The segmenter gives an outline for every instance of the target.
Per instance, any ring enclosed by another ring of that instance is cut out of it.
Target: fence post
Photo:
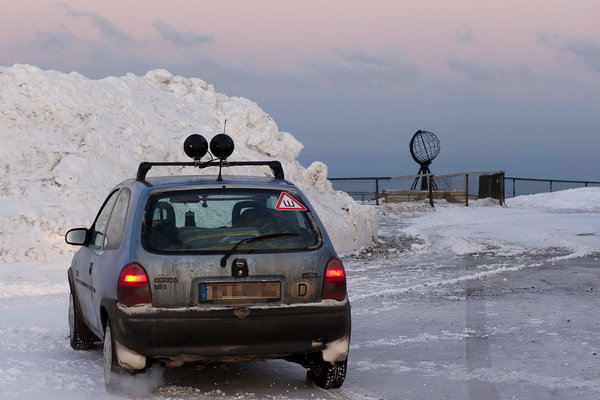
[[[505,173],[502,171],[501,173],[502,191],[500,203],[500,207],[501,206],[505,205],[505,181],[504,176],[505,178]]]
[[[376,205],[379,205],[379,180],[377,177],[375,180],[376,202]]]
[[[552,193],[552,183],[553,183],[551,179],[550,182],[549,192]]]
[[[431,175],[429,175],[429,198],[430,206],[433,207],[434,207],[433,198],[433,176]]]
[[[514,178],[512,179],[513,185],[513,197],[512,195],[513,199],[516,195],[516,189],[515,191],[516,183],[515,185],[516,179]]]
[[[467,208],[469,204],[469,177],[468,173],[464,175],[466,176],[465,184],[465,204]]]

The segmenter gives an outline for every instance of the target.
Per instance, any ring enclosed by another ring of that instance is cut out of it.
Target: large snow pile
[[[45,260],[69,251],[63,239],[66,229],[76,226],[88,226],[111,188],[121,180],[134,177],[139,161],[189,161],[182,151],[183,142],[189,134],[200,133],[209,139],[222,130],[227,119],[227,132],[235,141],[235,151],[231,160],[281,160],[287,178],[298,185],[311,200],[324,223],[338,252],[344,253],[370,245],[377,237],[377,210],[356,204],[346,193],[333,191],[327,179],[327,167],[318,161],[305,169],[296,160],[303,145],[288,133],[279,131],[274,121],[253,102],[243,98],[229,97],[215,92],[213,87],[200,79],[176,77],[163,70],[150,71],[143,77],[132,75],[91,80],[77,73],[65,74],[25,65],[15,65],[9,68],[0,68],[0,130],[2,137],[0,152],[0,262],[12,262],[30,259]],[[238,174],[256,173],[256,169],[232,168],[226,172]],[[149,174],[182,173],[176,170],[160,169]],[[266,169],[257,172],[270,175],[270,170]]]

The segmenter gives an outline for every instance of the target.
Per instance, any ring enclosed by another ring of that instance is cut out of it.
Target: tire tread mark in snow
[[[320,390],[325,393],[331,398],[337,400],[379,400],[383,399],[383,397],[372,394],[357,386],[345,383],[343,388],[331,389],[324,389],[314,385],[314,387]]]

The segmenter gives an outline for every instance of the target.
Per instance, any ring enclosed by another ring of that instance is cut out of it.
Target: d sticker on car
[[[315,292],[315,287],[311,282],[307,281],[298,281],[294,283],[289,287],[289,294],[293,297],[297,299],[303,300],[307,300],[312,298]]]
[[[305,207],[292,197],[288,194],[283,191],[280,195],[275,208],[278,210],[284,210],[303,211],[307,211],[306,207]]]

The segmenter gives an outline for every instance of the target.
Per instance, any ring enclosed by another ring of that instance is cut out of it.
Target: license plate
[[[204,283],[200,284],[200,301],[207,302],[234,301],[254,301],[258,300],[267,301],[275,301],[280,299],[281,286],[279,281],[275,282],[247,282],[225,283]]]

